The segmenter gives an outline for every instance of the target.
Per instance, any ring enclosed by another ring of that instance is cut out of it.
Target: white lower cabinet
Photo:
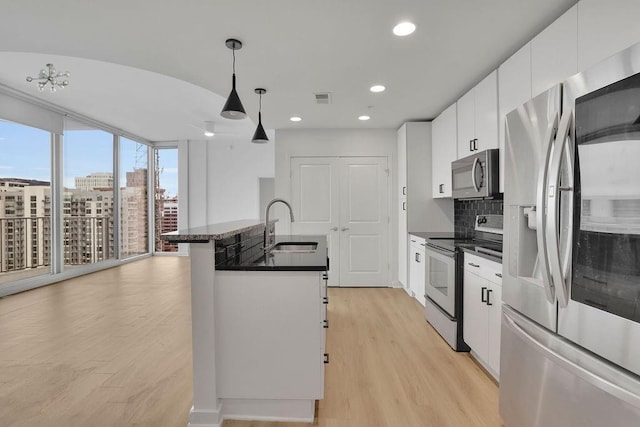
[[[425,239],[413,235],[409,235],[409,288],[413,297],[415,298],[424,306],[426,302],[424,297],[425,291],[425,274],[426,270],[425,265]]]
[[[497,380],[499,376],[500,352],[500,338],[502,295],[502,265],[498,263],[465,252],[464,256],[463,295],[463,326],[464,340],[471,348],[472,353],[476,358]]]
[[[316,271],[216,271],[215,296],[216,383],[219,397],[225,399],[234,399],[236,405],[239,399],[256,408],[267,404],[274,405],[279,401],[284,402],[323,399],[324,391],[324,365],[329,361],[325,344],[325,334],[328,323],[326,307],[327,299],[325,273]]]

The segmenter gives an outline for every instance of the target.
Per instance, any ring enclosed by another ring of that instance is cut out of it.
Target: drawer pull
[[[500,273],[495,273],[496,276],[500,278],[502,278],[502,274]]]
[[[468,265],[469,265],[476,268],[480,267],[480,265],[469,262]]]

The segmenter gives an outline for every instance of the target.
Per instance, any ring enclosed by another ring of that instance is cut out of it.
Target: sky
[[[39,129],[0,120],[0,177],[10,177],[51,181],[51,172],[50,133]],[[101,172],[113,173],[113,134],[98,130],[67,130],[64,135],[64,148],[63,163],[65,188],[75,188],[74,178],[88,175],[92,173]],[[125,184],[126,176],[124,172],[147,167],[146,146],[121,137],[120,150],[121,185]],[[163,149],[159,151],[160,177],[160,186],[167,190],[165,195],[172,196],[177,195],[177,149]],[[136,148],[142,145],[142,150]]]

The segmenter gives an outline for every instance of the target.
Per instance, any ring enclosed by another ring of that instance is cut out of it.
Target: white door
[[[316,157],[316,158],[291,158],[292,204],[296,220],[292,225],[292,231],[296,234],[320,234],[328,237],[330,263],[329,286],[389,286],[389,189],[386,157]]]
[[[388,286],[389,272],[389,241],[388,237],[389,223],[387,159],[382,157],[346,157],[340,159],[340,240],[340,286]]]
[[[339,157],[315,157],[313,158],[291,158],[291,182],[292,186],[291,203],[294,213],[295,220],[291,225],[292,234],[321,235],[327,235],[330,264],[328,286],[338,286],[339,282],[339,254],[339,168]]]

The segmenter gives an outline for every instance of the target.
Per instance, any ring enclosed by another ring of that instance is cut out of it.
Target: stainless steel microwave
[[[454,199],[477,198],[491,197],[499,194],[499,164],[498,149],[489,149],[452,162],[452,195]]]

